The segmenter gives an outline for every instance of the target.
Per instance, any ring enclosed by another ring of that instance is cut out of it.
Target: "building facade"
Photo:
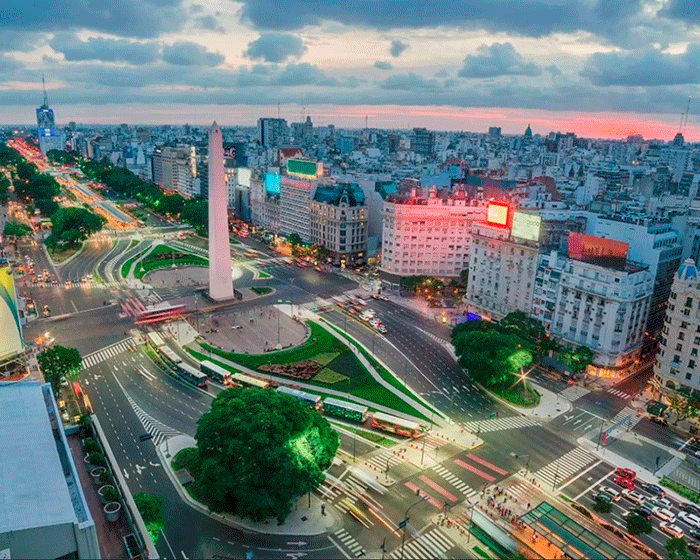
[[[168,146],[155,150],[152,157],[152,176],[155,183],[164,189],[177,192],[185,197],[192,197],[200,194],[199,189],[194,189],[199,183],[195,181],[197,174],[197,166],[196,151],[195,146],[179,145],[174,147]]]
[[[283,145],[288,144],[289,140],[289,129],[285,119],[275,118],[259,118],[257,128],[257,137],[261,145],[266,148],[274,148]]]
[[[695,262],[691,259],[686,259],[674,277],[658,352],[656,357],[652,387],[655,397],[664,400],[680,399],[700,402],[700,359],[697,355],[700,351],[700,280]]]
[[[382,214],[382,260],[380,268],[382,279],[389,282],[397,282],[402,276],[423,275],[446,277],[458,277],[462,271],[468,267],[471,241],[471,227],[474,222],[485,220],[487,208],[483,202],[469,199],[464,190],[442,191],[430,190],[427,199],[415,188],[404,194],[391,194],[384,200]]]
[[[414,128],[410,139],[411,151],[428,157],[433,155],[435,151],[435,133],[424,128]]]
[[[357,183],[343,183],[336,185],[318,185],[310,206],[310,230],[311,242],[325,247],[331,254],[332,264],[343,267],[354,267],[365,263],[367,248],[367,208],[364,202],[364,193]]]

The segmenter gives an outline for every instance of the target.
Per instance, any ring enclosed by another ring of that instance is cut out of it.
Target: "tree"
[[[599,513],[610,513],[612,510],[612,503],[608,501],[602,500],[596,500],[593,505],[593,510]]]
[[[635,513],[628,515],[626,519],[628,533],[633,536],[641,534],[650,534],[652,531],[652,525],[650,520],[645,517]]]
[[[529,317],[523,311],[517,311],[507,314],[498,324],[500,329],[504,332],[512,333],[527,341],[531,344],[533,353],[533,358],[537,361],[541,360],[548,351],[555,348],[556,344],[551,338],[540,321]]]
[[[3,236],[12,237],[23,237],[31,234],[34,230],[29,226],[22,223],[11,221],[7,221],[3,230]]]
[[[200,200],[198,201],[188,201],[182,209],[180,215],[180,219],[188,223],[197,230],[198,234],[206,233],[208,226],[208,205],[207,201]]]
[[[180,194],[170,194],[162,197],[156,205],[157,211],[164,214],[168,214],[173,216],[180,215],[186,200]]]
[[[36,208],[39,209],[40,213],[44,216],[50,218],[53,214],[59,210],[60,206],[55,200],[51,199],[38,199],[35,203]]]
[[[107,221],[104,217],[93,213],[83,208],[70,207],[66,208],[61,208],[51,216],[52,226],[52,232],[45,242],[49,246],[64,245],[73,246],[85,239],[90,235],[100,230]]]
[[[4,204],[7,203],[9,196],[8,192],[11,184],[9,179],[3,176],[0,176],[0,204]]]
[[[164,526],[163,509],[163,499],[161,496],[139,492],[133,496],[135,504],[141,515],[153,542],[156,543],[161,531]]]
[[[50,199],[60,193],[60,186],[53,176],[46,174],[35,173],[26,181],[19,181],[15,183],[15,191],[18,197],[25,199],[37,200],[40,199]]]
[[[74,348],[69,348],[57,345],[41,352],[38,356],[38,362],[46,381],[51,384],[53,390],[55,395],[59,394],[62,381],[67,378],[75,376],[83,364],[81,358],[79,351]]]
[[[675,558],[689,559],[690,557],[686,541],[682,538],[671,538],[666,541],[666,547],[668,554],[668,558],[671,560],[677,559]]]
[[[589,348],[585,346],[579,346],[570,357],[569,365],[574,373],[578,373],[586,370],[587,366],[590,365],[593,359],[594,355],[593,351]]]
[[[227,511],[259,522],[274,515],[281,525],[291,511],[292,499],[312,491],[324,480],[323,472],[331,463],[339,444],[338,435],[320,414],[305,407],[295,398],[269,389],[237,388],[222,391],[212,402],[211,409],[200,418],[196,433],[197,447],[202,461],[199,482],[200,493],[212,510],[218,512]]]
[[[288,242],[292,248],[297,247],[295,246],[303,245],[303,241],[298,233],[291,233],[288,238]]]

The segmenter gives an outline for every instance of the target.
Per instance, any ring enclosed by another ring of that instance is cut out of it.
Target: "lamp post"
[[[426,496],[422,496],[419,500],[409,506],[406,511],[403,521],[399,524],[403,529],[402,540],[401,545],[400,560],[404,560],[404,548],[406,532],[406,527],[408,523],[409,519],[408,514],[412,508],[426,500]],[[417,496],[420,490],[416,490]]]
[[[469,544],[471,535],[473,523],[473,510],[475,506],[478,502],[478,500],[473,503],[469,502],[467,502],[469,505],[469,509],[470,515],[469,513],[470,521],[468,531],[468,539],[467,541]]]
[[[292,319],[294,316],[294,289],[293,291],[294,285],[294,280],[297,278],[290,278],[290,283],[292,287],[291,294],[291,309]]]

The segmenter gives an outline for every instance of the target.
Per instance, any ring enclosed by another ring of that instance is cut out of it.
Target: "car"
[[[34,284],[38,283],[38,278],[35,276],[31,278],[31,282]]]
[[[671,523],[675,523],[677,517],[670,511],[668,509],[657,506],[652,508],[652,514],[656,517],[660,519]]]
[[[659,525],[659,529],[663,532],[676,538],[682,538],[684,533],[682,529],[676,525],[668,522],[661,522]]]
[[[665,418],[658,416],[653,416],[650,418],[652,422],[654,422],[663,426],[668,426],[668,422]]]
[[[644,517],[649,520],[650,519],[652,515],[652,510],[647,507],[643,505],[638,505],[631,509],[632,513],[633,512]]]
[[[386,334],[388,331],[384,325],[379,325],[377,328],[378,331],[383,334]]]
[[[618,476],[614,478],[615,485],[616,484],[626,489],[630,490],[634,490],[635,486],[633,482],[629,479],[621,476]]]
[[[678,513],[678,518],[683,521],[689,525],[698,529],[700,529],[700,517],[697,516],[691,513],[689,513],[682,511]]]
[[[661,497],[665,497],[665,492],[662,488],[657,485],[649,483],[642,482],[640,486],[644,490],[656,496]]]
[[[679,509],[684,512],[691,513],[699,517],[700,517],[700,507],[687,503],[680,503],[679,505]]]
[[[650,498],[646,500],[646,504],[647,503],[652,506],[656,506],[670,510],[672,509],[672,504],[668,499],[659,497],[653,497],[655,498]]]
[[[599,488],[599,492],[600,492],[610,495],[613,501],[619,501],[621,497],[621,492],[611,487],[607,486],[600,486]]]
[[[688,532],[689,535],[696,540],[700,540],[700,529],[694,528],[696,527],[691,527]]]
[[[605,502],[610,503],[612,502],[612,498],[610,495],[603,492],[597,492],[593,497],[593,501],[596,502]]]
[[[645,501],[645,496],[638,492],[634,491],[623,491],[623,496],[629,500],[637,504],[641,504]]]
[[[58,279],[54,277],[51,280],[52,285],[57,285],[58,283]]]
[[[615,471],[615,474],[623,477],[630,480],[630,481],[634,481],[636,478],[636,472],[631,469],[618,467]]]

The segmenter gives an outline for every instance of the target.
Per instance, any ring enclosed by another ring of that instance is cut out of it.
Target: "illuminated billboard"
[[[23,344],[18,310],[13,276],[11,268],[6,265],[0,265],[0,361],[23,352]]]
[[[289,159],[287,162],[287,173],[292,176],[296,176],[302,178],[316,179],[322,172],[322,164],[317,164],[317,162],[303,160]]]
[[[618,268],[624,267],[626,262],[629,248],[629,244],[619,241],[580,233],[570,232],[568,240],[568,249],[567,253],[570,258],[581,261]]]
[[[486,220],[488,224],[503,227],[507,227],[508,223],[509,206],[505,204],[492,202],[488,204],[487,211],[487,216]]]
[[[538,215],[537,215],[520,212],[513,212],[511,235],[516,238],[532,241],[539,241],[542,218]]]
[[[281,191],[280,176],[278,173],[271,172],[267,172],[265,176],[265,189],[267,194],[279,195]]]
[[[238,168],[238,184],[246,188],[250,188],[251,180],[251,170],[247,168]]]

